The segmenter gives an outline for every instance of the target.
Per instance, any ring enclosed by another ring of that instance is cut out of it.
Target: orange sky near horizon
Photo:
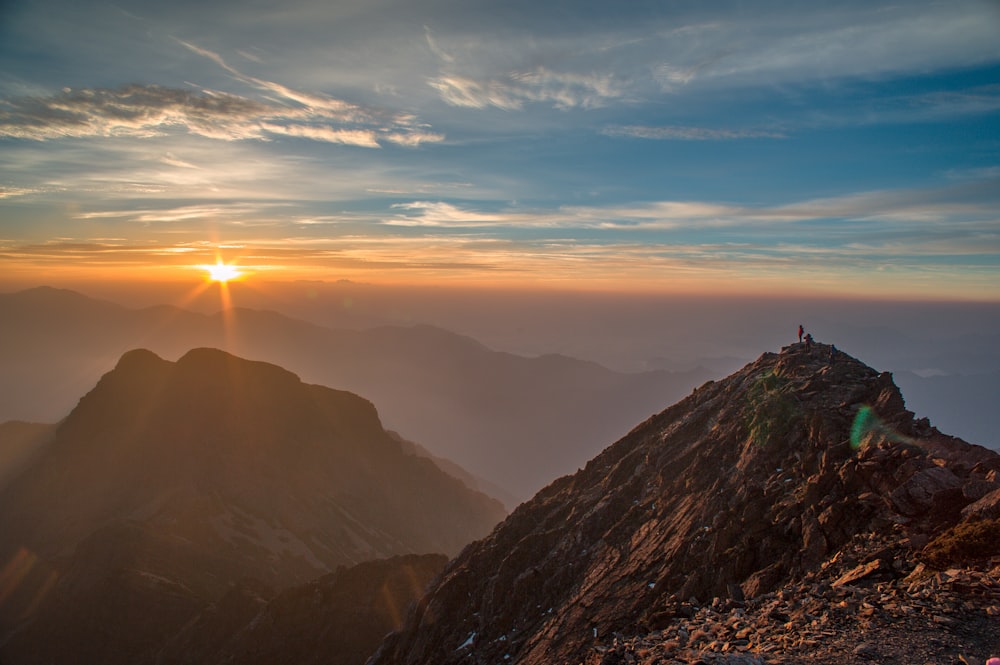
[[[220,261],[239,273],[231,279],[246,288],[264,291],[299,281],[335,282],[342,280],[387,287],[448,288],[513,291],[524,290],[707,296],[736,296],[790,298],[809,297],[866,300],[1000,302],[1000,286],[987,274],[941,275],[933,271],[891,267],[840,274],[807,263],[747,272],[744,266],[728,266],[723,262],[655,262],[601,261],[593,257],[579,261],[522,257],[506,268],[498,263],[487,270],[451,266],[444,269],[429,260],[424,266],[411,259],[407,265],[387,265],[389,259],[366,261],[355,259],[328,265],[296,261],[294,255],[262,257],[259,253],[244,255],[237,250],[220,251],[209,248],[195,251],[160,254],[143,263],[134,255],[106,261],[65,257],[60,261],[50,260],[37,264],[28,260],[0,259],[0,290],[12,291],[41,286],[100,292],[127,284],[127,290],[168,293],[201,287],[214,281],[208,269]]]

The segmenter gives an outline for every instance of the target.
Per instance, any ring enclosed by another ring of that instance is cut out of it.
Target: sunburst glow
[[[220,261],[215,264],[202,266],[208,273],[208,278],[212,281],[224,283],[241,277],[244,273],[235,266],[223,263]]]

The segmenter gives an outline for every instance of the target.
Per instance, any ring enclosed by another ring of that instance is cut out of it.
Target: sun
[[[240,277],[245,274],[236,267],[232,265],[225,264],[220,261],[213,265],[206,265],[202,267],[208,272],[208,277],[210,281],[225,283]]]

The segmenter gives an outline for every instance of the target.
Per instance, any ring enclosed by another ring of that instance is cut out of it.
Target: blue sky
[[[685,292],[745,292],[999,299],[1000,287],[1000,4],[994,1],[882,2],[507,2],[403,0],[251,2],[78,2],[8,0],[0,5],[0,274],[10,283],[63,283],[96,278],[190,279],[196,267],[221,255],[261,281],[303,278],[398,283],[498,284]]]

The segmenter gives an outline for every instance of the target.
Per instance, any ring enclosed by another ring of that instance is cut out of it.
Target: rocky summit
[[[369,665],[476,663],[558,664],[677,663],[977,663],[1000,653],[1000,455],[946,435],[908,411],[892,378],[825,344],[796,344],[762,357],[722,381],[706,383],[675,405],[648,419],[573,475],[555,481],[514,512],[490,536],[470,546],[449,565],[399,631],[387,639]]]

